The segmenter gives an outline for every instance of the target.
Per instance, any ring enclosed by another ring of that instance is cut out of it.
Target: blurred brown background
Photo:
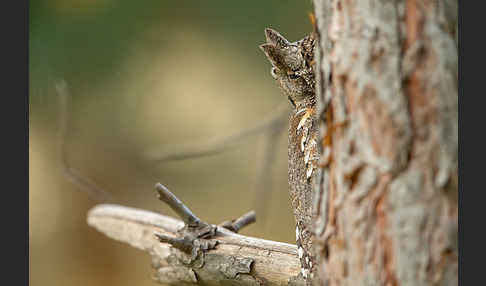
[[[161,182],[182,199],[201,218],[213,223],[237,217],[248,210],[257,208],[256,202],[264,197],[256,185],[258,157],[263,155],[263,135],[248,137],[232,148],[213,156],[157,164],[147,159],[147,153],[175,151],[183,145],[204,143],[254,126],[272,114],[286,100],[280,93],[270,74],[270,65],[258,47],[264,40],[264,27],[275,28],[291,40],[298,40],[312,30],[307,14],[312,10],[310,1],[189,1],[39,0],[30,2],[30,127],[29,131],[30,183],[30,285],[156,285],[150,278],[152,272],[149,255],[109,239],[86,225],[86,212],[99,201],[62,177],[59,146],[59,100],[55,88],[56,80],[66,80],[70,91],[69,125],[66,140],[69,164],[116,198],[116,203],[175,215],[164,205],[157,201],[153,187],[156,182]],[[294,243],[294,226],[287,189],[287,137],[285,127],[275,148],[270,197],[264,201],[265,213],[263,217],[257,213],[257,223],[243,230],[243,234]]]

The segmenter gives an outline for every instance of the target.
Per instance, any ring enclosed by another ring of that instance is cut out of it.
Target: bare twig
[[[231,221],[226,221],[222,223],[219,225],[236,233],[241,229],[246,226],[252,223],[256,222],[256,215],[255,211],[252,210],[239,218],[235,220]]]
[[[74,184],[79,187],[80,190],[86,193],[96,200],[102,202],[115,202],[113,195],[99,187],[93,182],[83,176],[75,169],[70,166],[68,161],[67,146],[66,141],[68,131],[69,119],[69,106],[70,96],[68,90],[67,83],[63,80],[56,82],[56,90],[58,94],[59,100],[60,115],[59,116],[59,135],[58,135],[60,155],[60,165],[62,169],[64,177]]]
[[[235,220],[235,221],[232,225],[232,231],[237,232],[242,228],[252,223],[256,222],[256,214],[253,210],[245,214],[239,218]]]
[[[149,152],[145,155],[148,159],[159,163],[171,161],[183,160],[212,155],[222,152],[237,143],[249,137],[263,133],[263,140],[262,156],[257,156],[256,177],[253,186],[255,197],[255,204],[262,222],[265,222],[267,212],[265,204],[268,202],[272,192],[272,181],[273,177],[272,172],[274,164],[277,141],[282,131],[287,125],[289,105],[285,102],[277,107],[275,111],[268,117],[262,120],[259,124],[229,136],[210,141],[204,144],[193,144],[187,145],[178,151],[171,150],[176,148],[176,146],[169,151],[157,154],[157,152]]]
[[[185,237],[174,237],[168,236],[164,234],[155,232],[154,234],[160,242],[169,244],[182,251],[186,253],[191,254],[192,253],[194,248],[193,249],[192,241],[190,241]]]
[[[217,242],[208,239],[215,237],[217,233],[217,226],[203,221],[196,217],[189,208],[163,185],[158,182],[155,187],[159,195],[159,199],[168,204],[182,219],[184,223],[184,228],[177,232],[179,237],[175,238],[169,237],[159,233],[154,233],[160,242],[168,243],[182,251],[191,254],[191,261],[196,259],[199,255],[205,251],[212,249],[217,245]],[[235,221],[223,223],[226,228],[235,232],[256,220],[256,216],[255,212],[249,212]]]
[[[158,183],[154,186],[158,193],[158,198],[168,204],[171,208],[173,210],[180,216],[186,225],[193,226],[197,226],[201,220],[193,214],[191,210],[181,201],[173,194],[163,185],[160,183]]]
[[[223,228],[218,228],[216,237],[210,241],[218,241],[216,248],[206,252],[195,261],[190,261],[190,256],[166,243],[162,243],[152,234],[157,233],[163,236],[172,238],[177,237],[177,232],[185,225],[182,221],[152,212],[114,205],[105,204],[94,207],[88,214],[88,224],[113,239],[127,243],[134,247],[148,252],[152,255],[153,267],[157,270],[153,278],[161,284],[180,285],[185,283],[189,285],[199,285],[203,283],[207,285],[304,285],[300,274],[300,264],[297,254],[297,249],[294,245],[239,235]]]
[[[182,160],[216,154],[223,151],[246,138],[274,129],[281,130],[282,126],[285,126],[288,116],[288,104],[281,104],[269,117],[264,119],[257,125],[223,138],[219,138],[203,144],[191,144],[182,147],[180,151],[174,151],[176,146],[169,151],[160,153],[152,151],[147,153],[145,156],[148,160],[156,161],[158,163],[169,161]]]

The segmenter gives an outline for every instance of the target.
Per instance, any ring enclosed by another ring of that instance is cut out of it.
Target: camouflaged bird
[[[290,196],[296,224],[296,243],[298,247],[298,253],[302,268],[301,273],[309,285],[312,278],[313,268],[316,264],[315,257],[312,252],[312,232],[310,228],[312,221],[312,188],[315,178],[315,171],[319,157],[317,143],[318,121],[315,115],[315,105],[316,101],[315,92],[314,60],[315,38],[314,33],[296,42],[291,43],[275,30],[267,28],[265,29],[266,43],[259,46],[272,64],[271,74],[278,83],[284,94],[293,106],[289,119],[288,142],[288,177]]]

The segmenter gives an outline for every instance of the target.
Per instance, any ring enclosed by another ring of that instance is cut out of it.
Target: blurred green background
[[[156,285],[151,279],[152,271],[148,254],[109,239],[86,225],[86,212],[99,201],[62,177],[59,146],[59,100],[55,88],[56,80],[64,80],[68,85],[70,93],[69,127],[66,139],[68,164],[116,198],[116,203],[173,215],[172,211],[157,200],[153,188],[155,182],[162,182],[185,202],[199,217],[212,223],[234,218],[255,207],[257,201],[265,196],[256,186],[258,158],[262,156],[263,135],[249,137],[235,147],[213,156],[156,164],[145,157],[148,152],[165,152],[178,149],[181,145],[204,143],[254,126],[275,112],[285,99],[270,75],[270,65],[258,47],[264,40],[264,27],[275,28],[292,41],[301,38],[312,30],[308,15],[312,10],[311,1],[189,1],[39,0],[30,2],[29,53],[30,85],[29,159],[30,185],[30,285]],[[285,127],[275,147],[275,158],[271,172],[272,188],[264,202],[265,214],[257,217],[257,223],[243,230],[243,234],[294,243],[294,225],[287,188],[287,138]]]

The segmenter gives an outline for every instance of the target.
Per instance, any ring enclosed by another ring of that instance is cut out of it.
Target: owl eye
[[[277,74],[276,73],[277,71],[275,67],[272,67],[271,72],[272,77],[275,79],[277,78]]]
[[[292,79],[296,79],[300,76],[294,73],[291,74],[289,74],[289,78]]]

